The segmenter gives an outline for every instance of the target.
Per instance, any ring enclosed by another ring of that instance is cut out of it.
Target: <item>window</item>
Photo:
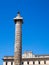
[[[7,65],[7,61],[6,64]]]
[[[46,61],[44,59],[44,64],[46,64]]]
[[[34,64],[35,64],[34,60],[33,63]]]
[[[29,65],[29,62],[26,63]]]
[[[39,63],[40,65],[40,60]]]
[[[22,64],[23,65],[23,61]]]
[[[11,62],[11,65],[13,65],[13,62]]]

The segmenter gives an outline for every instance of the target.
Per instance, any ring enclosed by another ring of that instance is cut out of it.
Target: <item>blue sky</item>
[[[21,16],[23,16],[23,20],[24,22],[22,26],[22,53],[24,53],[24,51],[31,51],[35,54],[49,54],[49,0],[0,0],[0,65],[2,65],[3,62],[2,59],[4,56],[11,56],[12,55],[13,57],[14,53],[14,31],[15,27],[13,19],[17,14],[18,10],[19,12],[20,10]]]

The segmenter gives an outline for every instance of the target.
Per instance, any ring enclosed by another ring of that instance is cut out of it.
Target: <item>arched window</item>
[[[40,60],[39,63],[40,65]]]
[[[13,62],[11,62],[11,65],[13,65]]]
[[[29,62],[26,63],[29,65]]]
[[[7,61],[6,64],[7,65]]]
[[[46,60],[44,60],[44,64],[46,64]]]
[[[35,64],[34,60],[33,63],[34,64]]]
[[[24,64],[22,61],[22,65]]]

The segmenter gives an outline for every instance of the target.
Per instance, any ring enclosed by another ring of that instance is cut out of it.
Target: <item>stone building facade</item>
[[[22,60],[21,65],[49,65],[49,55],[35,55],[30,51],[28,52],[24,52],[26,53],[22,54]],[[4,56],[3,61],[3,65],[14,65],[14,56]]]

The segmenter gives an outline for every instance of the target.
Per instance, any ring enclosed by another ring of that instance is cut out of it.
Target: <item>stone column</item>
[[[14,56],[14,65],[21,65],[22,55],[22,28],[23,18],[21,17],[19,11],[16,18],[14,18],[15,24],[15,43]]]

